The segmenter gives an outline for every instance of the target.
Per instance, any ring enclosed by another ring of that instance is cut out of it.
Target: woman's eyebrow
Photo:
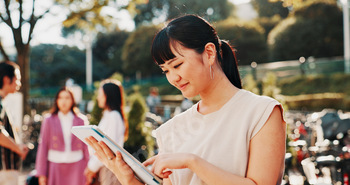
[[[171,59],[167,62],[165,63],[168,65],[169,65],[176,60],[177,60],[177,57],[176,57],[172,59]],[[164,67],[164,64],[162,64],[158,66],[162,67],[160,68]]]

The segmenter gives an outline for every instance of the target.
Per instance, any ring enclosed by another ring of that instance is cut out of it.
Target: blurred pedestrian
[[[18,183],[19,170],[21,166],[21,159],[24,160],[29,150],[21,141],[21,138],[19,138],[17,129],[15,129],[11,118],[8,114],[5,109],[2,105],[2,99],[6,97],[8,94],[16,92],[21,86],[21,77],[18,65],[13,62],[8,61],[0,62],[0,185],[17,185]]]
[[[89,157],[88,148],[83,142],[70,133],[73,126],[80,126],[84,125],[84,119],[82,119],[75,104],[74,97],[71,91],[66,87],[62,87],[57,93],[54,100],[54,104],[51,110],[51,114],[44,119],[41,126],[39,144],[36,159],[36,165],[37,175],[39,178],[39,185],[85,185],[86,181],[84,174],[84,170],[86,167]]]
[[[101,84],[98,90],[98,94],[97,98],[98,106],[103,109],[103,115],[100,122],[99,121],[98,127],[120,146],[123,147],[124,143],[127,139],[128,135],[128,123],[123,110],[123,89],[121,84],[119,81],[111,80],[104,80]],[[89,161],[88,166],[85,171],[88,183],[93,182],[93,179],[96,179],[98,173],[98,180],[101,185],[115,185],[120,184],[116,176],[99,161],[96,156],[91,156]]]
[[[158,88],[156,87],[151,87],[150,90],[149,94],[146,99],[146,103],[150,110],[150,112],[155,113],[156,115],[157,111],[157,106],[160,104],[161,100],[158,92]]]
[[[193,184],[197,185],[212,184],[229,185],[267,184],[271,185],[280,184],[283,176],[286,136],[286,125],[282,118],[283,111],[280,103],[269,97],[260,96],[242,89],[235,53],[227,42],[219,39],[214,28],[202,18],[194,15],[186,15],[173,20],[155,36],[152,47],[152,56],[163,71],[170,83],[181,91],[184,97],[192,98],[199,94],[201,100],[186,111],[172,118],[156,130],[156,136],[159,147],[159,154],[144,162],[145,166],[152,165],[152,172],[163,179],[164,184],[183,185]],[[96,154],[115,174],[123,184],[141,184],[123,160],[120,151],[115,154],[104,144],[98,142],[92,137],[88,137],[89,144],[96,150]]]

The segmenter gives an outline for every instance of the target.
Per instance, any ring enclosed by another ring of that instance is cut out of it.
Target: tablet
[[[151,172],[144,166],[135,158],[128,152],[123,148],[121,147],[111,139],[105,134],[95,125],[91,125],[87,126],[73,126],[71,130],[72,133],[85,143],[87,144],[85,140],[86,137],[93,136],[96,140],[101,141],[103,141],[113,152],[117,152],[118,151],[121,153],[124,160],[132,169],[133,170],[136,177],[144,183],[151,185],[160,185],[162,184],[162,180]]]

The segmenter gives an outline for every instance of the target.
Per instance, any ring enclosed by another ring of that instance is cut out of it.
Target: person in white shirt
[[[71,133],[71,128],[74,126],[81,126],[86,124],[82,116],[78,111],[75,105],[74,97],[71,91],[66,87],[62,87],[55,96],[53,107],[49,116],[44,119],[41,126],[38,150],[37,152],[35,168],[37,172],[35,176],[39,177],[39,185],[57,185],[61,184],[72,185],[85,185],[84,168],[85,170],[89,157],[88,147],[80,140]]]
[[[219,38],[214,28],[204,19],[195,15],[186,15],[181,17],[174,19],[156,35],[153,41],[151,53],[155,62],[159,65],[170,84],[179,89],[185,98],[192,98],[199,94],[201,100],[186,111],[172,118],[156,130],[156,136],[159,147],[159,154],[150,158],[143,163],[146,166],[152,165],[152,172],[163,179],[163,184],[186,185],[272,185],[281,184],[284,168],[284,162],[286,138],[286,125],[283,119],[283,110],[281,104],[271,98],[257,95],[242,89],[235,52],[227,42]],[[119,151],[115,155],[103,142],[99,143],[92,137],[88,137],[89,144],[96,150],[96,154],[103,162],[118,178],[124,185],[133,184],[142,184],[134,175],[131,169],[123,160]]]
[[[97,98],[98,106],[103,109],[103,115],[98,125],[98,127],[119,145],[123,148],[124,141],[128,140],[127,139],[128,133],[128,123],[124,115],[123,106],[123,91],[121,83],[118,81],[108,80],[104,80],[101,84],[98,90],[98,94]],[[98,172],[99,176],[98,179],[101,185],[114,185],[119,184],[119,182],[115,175],[109,170],[100,162],[96,156],[91,156],[86,169],[85,174],[87,178],[88,183],[92,183]]]

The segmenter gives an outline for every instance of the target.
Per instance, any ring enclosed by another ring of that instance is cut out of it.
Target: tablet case
[[[85,138],[92,136],[97,140],[100,141],[104,141],[109,148],[114,152],[119,151],[122,155],[125,162],[132,168],[134,172],[136,177],[144,183],[151,185],[160,185],[162,184],[162,180],[151,172],[136,159],[128,152],[117,144],[105,134],[95,125],[90,125],[88,126],[73,126],[71,130],[72,133],[86,144]]]

